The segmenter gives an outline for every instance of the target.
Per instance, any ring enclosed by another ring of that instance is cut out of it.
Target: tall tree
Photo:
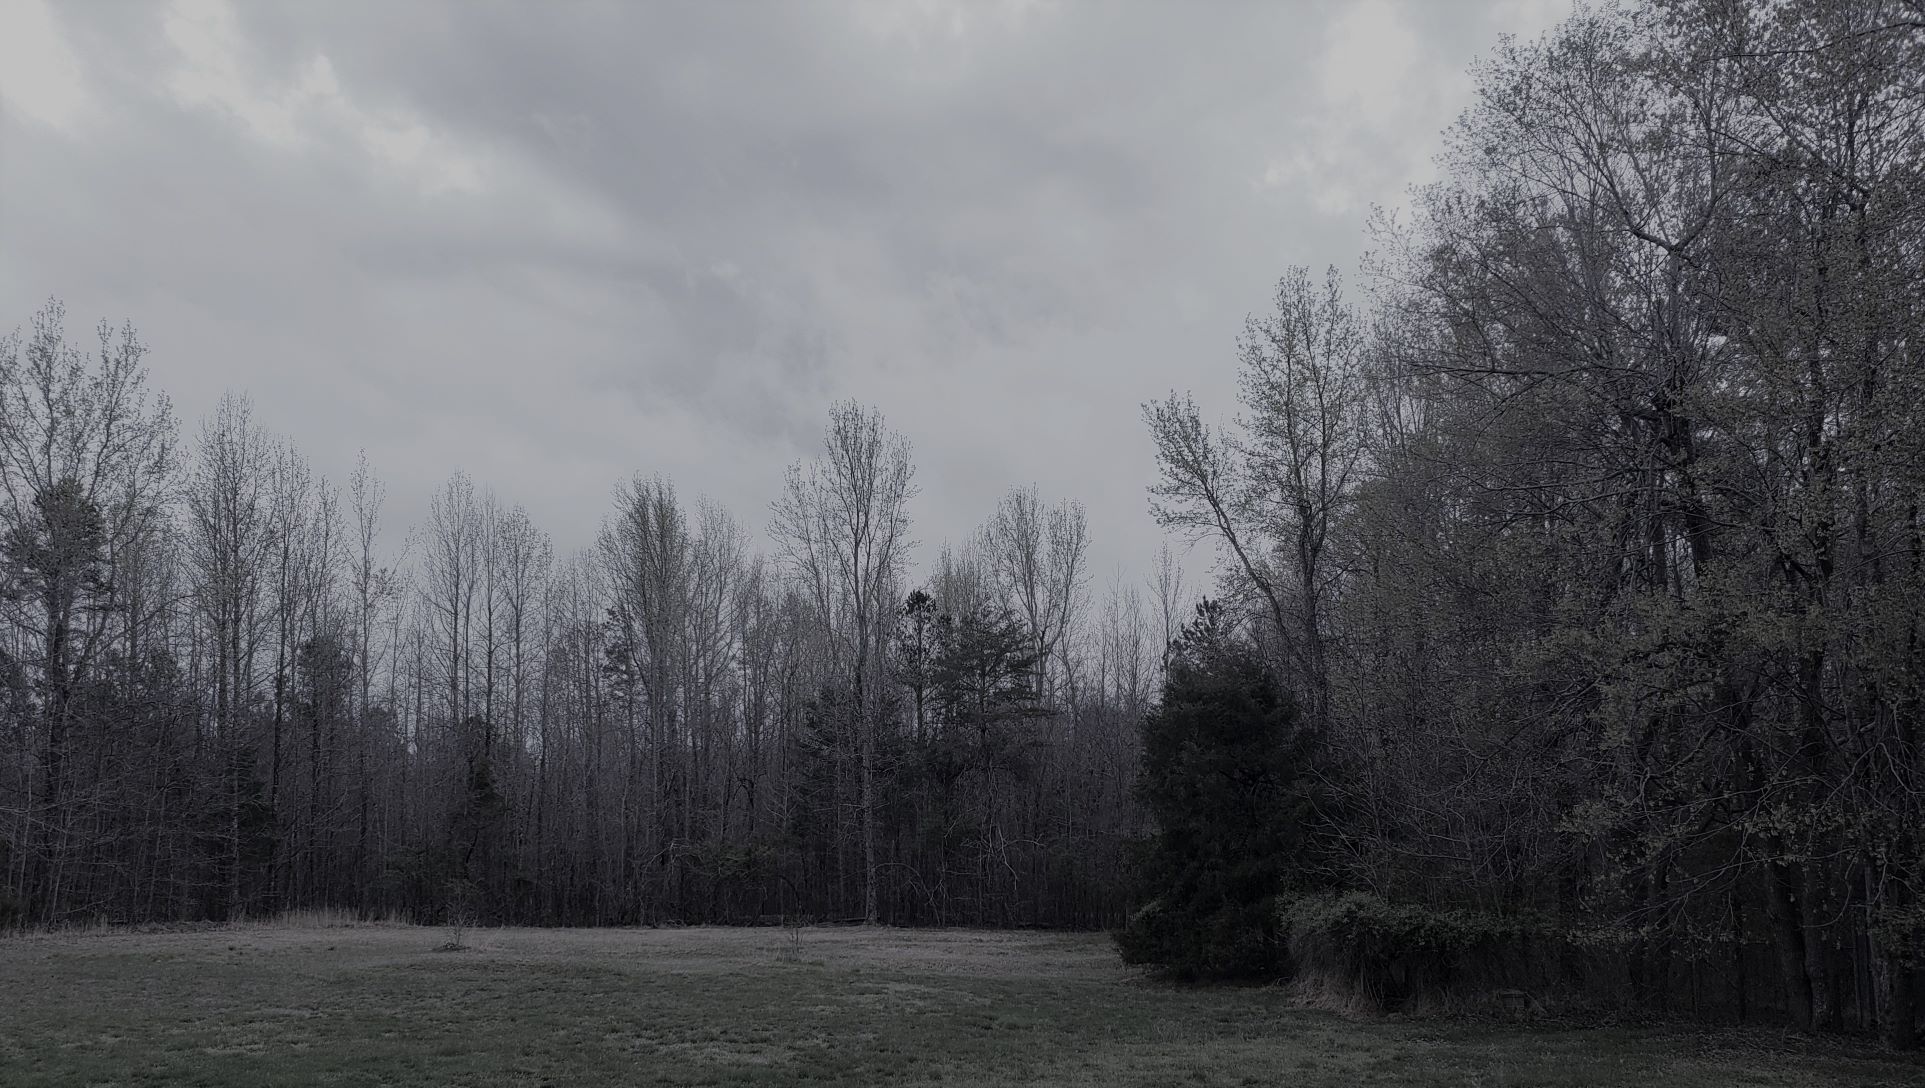
[[[93,354],[67,342],[62,304],[52,300],[33,318],[31,335],[0,338],[0,526],[6,526],[6,590],[0,597],[10,623],[27,637],[21,661],[28,670],[37,713],[27,750],[38,751],[38,771],[31,771],[19,829],[35,828],[34,834],[10,836],[26,846],[16,863],[33,912],[46,921],[63,916],[62,873],[76,820],[68,759],[77,728],[75,696],[124,628],[126,614],[117,607],[113,562],[163,529],[172,478],[175,428],[168,401],[146,390],[145,348],[129,325],[117,331],[101,322]]]
[[[864,919],[878,921],[877,890],[876,766],[879,660],[883,616],[890,610],[894,589],[911,545],[906,504],[915,491],[909,441],[887,429],[879,412],[844,401],[832,407],[822,455],[813,462],[791,466],[784,495],[776,501],[770,530],[791,570],[803,581],[841,659],[840,669],[851,687],[859,753]]]
[[[1329,726],[1329,677],[1323,609],[1336,590],[1328,555],[1333,529],[1358,481],[1364,456],[1363,335],[1333,268],[1319,287],[1304,268],[1293,268],[1278,284],[1274,313],[1249,319],[1239,341],[1241,401],[1247,413],[1232,434],[1219,433],[1202,422],[1191,400],[1174,396],[1144,409],[1156,447],[1161,479],[1154,491],[1154,511],[1161,524],[1216,538],[1229,548],[1244,579],[1267,606],[1286,656],[1302,683],[1310,718],[1321,729]]]

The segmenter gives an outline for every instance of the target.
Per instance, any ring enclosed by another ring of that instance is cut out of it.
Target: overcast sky
[[[430,491],[457,467],[529,511],[564,551],[590,542],[618,479],[657,470],[727,506],[760,537],[786,464],[816,451],[828,403],[849,396],[877,406],[916,447],[920,562],[982,521],[1004,489],[1025,482],[1088,506],[1097,574],[1145,572],[1161,537],[1145,511],[1153,467],[1138,404],[1181,388],[1221,415],[1233,410],[1234,336],[1288,264],[1355,266],[1367,211],[1428,176],[1441,131],[1469,101],[1468,64],[1507,33],[1533,37],[1570,8],[1569,0],[1370,0],[1329,4],[985,2],[480,4],[457,0],[111,4],[0,0],[0,328],[21,327],[49,294],[67,301],[71,333],[104,318],[133,321],[151,348],[150,367],[191,434],[224,389],[250,393],[259,418],[339,481],[363,446],[389,486],[396,525],[419,519]]]

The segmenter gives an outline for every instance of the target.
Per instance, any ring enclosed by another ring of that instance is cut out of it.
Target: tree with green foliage
[[[1142,722],[1142,768],[1137,790],[1157,826],[1144,851],[1140,873],[1148,902],[1115,937],[1126,962],[1156,965],[1179,978],[1275,976],[1287,968],[1275,910],[1278,893],[1315,882],[1314,764],[1319,746],[1315,732],[1301,720],[1295,700],[1222,604],[1205,600],[1173,646],[1161,705]]]

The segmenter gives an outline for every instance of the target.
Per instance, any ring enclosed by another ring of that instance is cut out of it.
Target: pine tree
[[[1137,790],[1158,828],[1145,845],[1140,874],[1148,902],[1115,937],[1127,962],[1156,965],[1181,978],[1272,976],[1286,966],[1274,901],[1285,888],[1307,882],[1314,839],[1310,773],[1317,746],[1312,731],[1302,723],[1294,699],[1251,644],[1238,635],[1225,608],[1206,600],[1174,644],[1161,706],[1142,722],[1143,762]]]

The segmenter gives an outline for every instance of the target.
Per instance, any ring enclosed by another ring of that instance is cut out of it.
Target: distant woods
[[[1151,698],[1160,643],[1142,591],[1118,587],[1092,606],[1083,509],[1018,487],[989,512],[980,534],[940,554],[926,583],[909,583],[911,448],[876,412],[846,403],[832,409],[820,455],[794,467],[767,526],[773,554],[755,554],[732,514],[648,475],[621,484],[594,548],[563,557],[526,514],[459,474],[436,492],[401,556],[381,551],[384,487],[364,462],[343,485],[321,478],[232,395],[183,438],[165,399],[145,389],[142,344],[126,329],[75,342],[56,302],[0,347],[5,582],[0,602],[0,923],[43,925],[86,919],[223,919],[323,905],[428,920],[459,910],[496,923],[585,924],[843,919],[931,924],[1095,926],[1121,917],[1123,842],[1140,823],[1132,800],[1136,721]]]
[[[1181,642],[1192,609],[1171,562],[1145,587],[1091,585],[1082,508],[1024,487],[1008,492],[972,538],[912,562],[913,451],[872,409],[837,405],[817,454],[792,468],[756,553],[736,516],[645,474],[618,487],[594,548],[562,556],[525,513],[460,475],[441,488],[403,554],[382,551],[383,490],[372,468],[326,482],[233,396],[183,437],[130,329],[74,339],[54,304],[0,351],[0,922],[230,918],[310,905],[437,919],[462,904],[488,921],[569,924],[836,919],[921,924],[1135,926],[1137,957],[1230,975],[1247,966],[1371,1005],[1415,1007],[1478,987],[1718,1018],[1783,1017],[1799,1029],[1876,1030],[1897,1045],[1914,1041],[1925,936],[1925,10],[1914,0],[1815,5],[1678,0],[1573,17],[1540,43],[1500,45],[1409,222],[1379,222],[1361,304],[1332,276],[1292,270],[1238,342],[1239,408],[1174,395],[1144,407],[1160,471],[1149,498],[1164,526],[1217,548],[1219,605]],[[1235,854],[1233,871],[1190,865],[1184,836]]]

